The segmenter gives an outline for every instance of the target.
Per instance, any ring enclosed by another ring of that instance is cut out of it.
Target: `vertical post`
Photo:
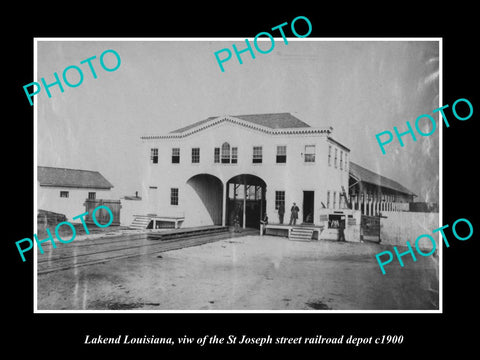
[[[365,215],[369,215],[370,207],[370,200],[368,198],[368,194],[366,194],[366,206]]]
[[[363,209],[362,214],[365,215],[366,215],[366,195],[364,191],[363,194]]]
[[[264,214],[263,205],[263,200],[264,196],[263,191],[263,187],[260,187],[260,216],[260,220],[263,220],[263,212]]]
[[[224,187],[222,194],[222,205],[223,203],[222,210],[222,226],[226,226],[226,219],[227,201],[227,196],[228,186],[228,182],[223,185]]]
[[[247,189],[246,178],[244,178],[244,191],[243,208],[243,227],[245,230],[246,226],[246,203]]]
[[[260,235],[263,236],[264,230],[265,232],[264,228],[266,225],[262,223],[263,217],[263,187],[260,187],[260,227]],[[255,186],[255,198],[257,201],[257,186]]]

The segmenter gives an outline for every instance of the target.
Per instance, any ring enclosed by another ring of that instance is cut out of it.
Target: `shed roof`
[[[64,187],[86,188],[105,189],[111,189],[113,186],[106,178],[97,171],[61,168],[38,166],[37,178],[41,186]]]
[[[311,126],[289,113],[268,113],[266,114],[235,115],[232,115],[232,117],[247,121],[255,124],[273,129],[296,128],[308,128]],[[181,128],[171,131],[172,134],[177,133],[181,133],[201,125],[210,121],[218,118],[220,116],[214,116],[206,119],[202,120]]]
[[[399,183],[393,180],[378,174],[359,165],[353,162],[350,162],[350,175],[351,175],[361,181],[382,187],[401,193],[409,195],[418,196]]]

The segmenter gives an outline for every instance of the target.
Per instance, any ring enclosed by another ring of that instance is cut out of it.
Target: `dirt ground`
[[[391,247],[365,243],[341,243],[329,241],[299,242],[279,237],[250,235],[183,249],[116,260],[104,263],[39,275],[37,285],[39,310],[260,310],[437,310],[439,301],[438,258],[418,256],[415,263],[408,255],[403,258],[405,265],[402,269],[396,260],[385,266],[386,274],[382,275],[374,254]]]

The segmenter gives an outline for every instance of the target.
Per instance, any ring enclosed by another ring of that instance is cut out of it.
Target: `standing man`
[[[279,220],[280,224],[283,224],[285,211],[285,207],[283,203],[279,205],[278,210]]]
[[[345,220],[341,218],[339,222],[338,235],[338,241],[346,242],[345,237],[344,233],[345,227]]]
[[[291,206],[291,214],[290,221],[290,225],[296,225],[296,221],[298,217],[299,208],[298,207],[294,201],[292,208]]]

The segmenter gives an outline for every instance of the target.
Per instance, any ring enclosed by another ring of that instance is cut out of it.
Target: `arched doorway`
[[[186,188],[185,220],[184,225],[189,227],[196,226],[218,225],[222,225],[223,197],[223,184],[221,180],[215,176],[205,173],[192,176],[186,183]]]
[[[260,177],[249,174],[241,174],[230,179],[227,183],[226,222],[230,225],[234,225],[234,218],[238,215],[241,227],[260,228],[260,222],[266,210],[266,183]]]

